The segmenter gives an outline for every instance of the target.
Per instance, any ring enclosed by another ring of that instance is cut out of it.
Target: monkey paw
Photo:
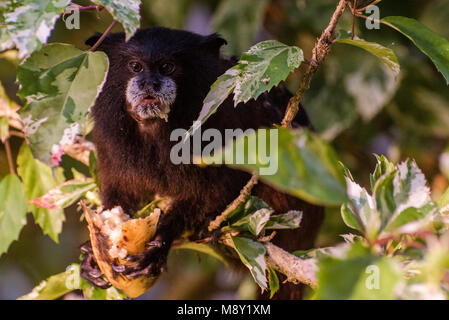
[[[135,278],[143,276],[147,276],[156,277],[166,270],[168,252],[170,248],[170,244],[162,239],[161,237],[157,236],[154,240],[146,244],[146,248],[143,253],[135,255],[130,255],[124,259],[134,264],[126,265],[112,266],[113,270],[122,274],[130,278]]]
[[[90,241],[84,243],[80,248],[84,254],[83,259],[81,265],[81,277],[88,281],[91,284],[96,287],[104,289],[108,288],[112,285],[108,281],[103,278],[103,274],[99,268],[95,259]]]

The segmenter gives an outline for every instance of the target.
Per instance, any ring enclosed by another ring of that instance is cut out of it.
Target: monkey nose
[[[151,80],[151,84],[153,88],[155,91],[159,91],[161,88],[161,82],[158,80]]]

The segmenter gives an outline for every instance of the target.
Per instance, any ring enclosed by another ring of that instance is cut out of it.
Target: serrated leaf
[[[382,176],[386,174],[388,174],[394,171],[395,167],[393,163],[391,162],[383,155],[377,156],[379,155],[374,155],[376,158],[377,163],[374,171],[370,176],[370,180],[371,188],[374,189],[374,187],[378,179]]]
[[[18,239],[21,229],[26,223],[27,201],[23,190],[23,186],[17,175],[12,175],[11,174],[2,179],[0,185],[0,256],[7,251],[8,247],[13,241]]]
[[[64,181],[63,171],[62,168],[57,168],[55,176],[50,167],[38,160],[33,158],[32,154],[27,144],[24,142],[20,148],[17,160],[18,168],[18,172],[24,183],[24,188],[25,194],[28,200],[32,200],[43,195],[51,189]],[[33,215],[36,222],[41,228],[44,234],[48,234],[55,242],[58,242],[58,236],[62,229],[62,225],[65,220],[64,211],[60,208],[40,208],[29,202],[28,209]]]
[[[398,60],[395,54],[392,50],[381,45],[377,43],[365,41],[365,40],[357,38],[351,39],[351,33],[340,30],[336,37],[335,42],[340,43],[346,44],[358,47],[370,53],[378,58],[397,76],[399,75],[400,71],[400,65]]]
[[[70,2],[70,0],[43,0],[37,1],[25,0],[21,0],[13,4],[11,4],[8,11],[4,15],[4,20],[7,26],[0,34],[2,40],[6,39],[8,42],[0,44],[2,49],[11,47],[12,41],[19,50],[19,57],[23,58],[34,51],[39,49],[46,43],[51,31],[54,27],[56,21]],[[0,30],[5,28],[0,28]]]
[[[396,170],[389,174],[386,174],[379,179],[375,186],[374,193],[377,208],[381,215],[381,222],[382,220],[381,230],[387,228],[389,224],[394,222],[403,211],[409,208],[422,208],[431,203],[430,190],[427,186],[425,177],[421,171],[413,160],[407,160],[397,166]]]
[[[249,217],[248,226],[249,231],[255,236],[258,236],[260,233],[264,228],[268,222],[270,218],[270,214],[274,211],[269,209],[264,208],[259,210],[258,210]]]
[[[18,81],[20,85],[19,96],[27,100],[27,106],[20,112],[25,123],[25,133],[29,135],[32,151],[42,161],[49,163],[52,155],[51,151],[54,146],[72,144],[75,134],[83,134],[80,130],[87,119],[88,111],[93,105],[97,96],[100,91],[105,80],[108,68],[108,58],[103,52],[86,52],[78,49],[71,45],[54,43],[47,45],[39,51],[34,53],[23,63],[18,67]]]
[[[259,43],[251,47],[247,52],[243,54],[239,62],[240,71],[236,79],[234,93],[234,100],[235,104],[242,102],[246,102],[251,99],[255,99],[262,93],[271,89],[282,81],[301,64],[304,59],[302,50],[294,46],[288,46],[275,40],[268,40]]]
[[[141,0],[96,0],[95,3],[103,5],[111,14],[115,20],[119,21],[122,25],[125,31],[126,35],[126,40],[129,40],[134,34],[140,26],[140,8]]]
[[[265,258],[266,249],[262,243],[253,240],[248,238],[237,236],[230,236],[231,241],[241,260],[250,271],[251,274],[256,282],[261,288],[263,290],[267,290],[267,279],[265,274],[267,269]]]
[[[387,25],[400,32],[407,37],[424,53],[430,58],[437,68],[442,74],[446,80],[447,84],[449,84],[449,41],[435,33],[427,27],[414,19],[398,16],[391,16],[380,20]]]
[[[300,227],[300,224],[302,220],[302,216],[303,216],[302,212],[294,210],[291,210],[284,214],[272,215],[271,216],[269,220],[265,225],[265,229],[294,229]]]
[[[346,177],[346,184],[347,188],[346,190],[349,201],[343,205],[341,211],[343,220],[348,226],[364,233],[371,238],[378,232],[380,225],[380,217],[378,211],[377,213],[375,202],[371,195],[363,188],[352,180],[350,177]]]

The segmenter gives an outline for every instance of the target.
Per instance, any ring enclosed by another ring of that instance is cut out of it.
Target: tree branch
[[[346,0],[340,0],[334,13],[327,27],[324,31],[313,49],[312,57],[308,66],[308,68],[298,89],[293,97],[289,101],[285,115],[282,121],[282,127],[291,128],[291,123],[295,117],[299,110],[299,104],[302,100],[304,93],[310,86],[311,81],[319,66],[325,59],[329,53],[333,42],[333,36],[338,22],[346,6]]]
[[[275,245],[270,242],[264,243],[264,245],[267,252],[266,261],[269,266],[279,272],[287,276],[287,281],[297,284],[302,283],[308,285],[313,288],[316,288],[317,284],[316,273],[318,270],[317,264],[315,259],[301,259]]]
[[[317,284],[316,273],[318,269],[315,259],[301,259],[275,245],[270,242],[265,242],[264,244],[266,251],[265,259],[267,263],[267,266],[283,274],[287,277],[287,281],[297,284],[302,283],[316,289]],[[232,248],[234,248],[233,244],[228,234],[220,239],[220,242]]]

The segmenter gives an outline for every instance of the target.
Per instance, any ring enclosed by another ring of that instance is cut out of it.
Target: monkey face
[[[168,121],[168,115],[171,106],[176,99],[177,87],[175,81],[169,76],[175,71],[176,67],[173,62],[164,62],[154,63],[151,67],[142,61],[132,60],[128,63],[128,67],[133,74],[129,80],[126,87],[126,102],[128,111],[137,121],[156,118],[161,118]]]
[[[107,36],[98,48],[107,54],[110,62],[108,78],[103,90],[105,96],[117,98],[104,106],[103,112],[108,112],[107,108],[111,108],[120,104],[122,111],[124,99],[125,111],[137,121],[145,124],[153,120],[164,119],[170,123],[182,126],[189,124],[198,116],[203,100],[219,73],[219,55],[220,47],[227,42],[216,34],[204,36],[181,30],[175,30],[160,27],[138,30],[132,38],[126,41],[123,33],[112,34]],[[98,40],[98,36],[94,36],[87,40],[86,44],[92,45]]]

